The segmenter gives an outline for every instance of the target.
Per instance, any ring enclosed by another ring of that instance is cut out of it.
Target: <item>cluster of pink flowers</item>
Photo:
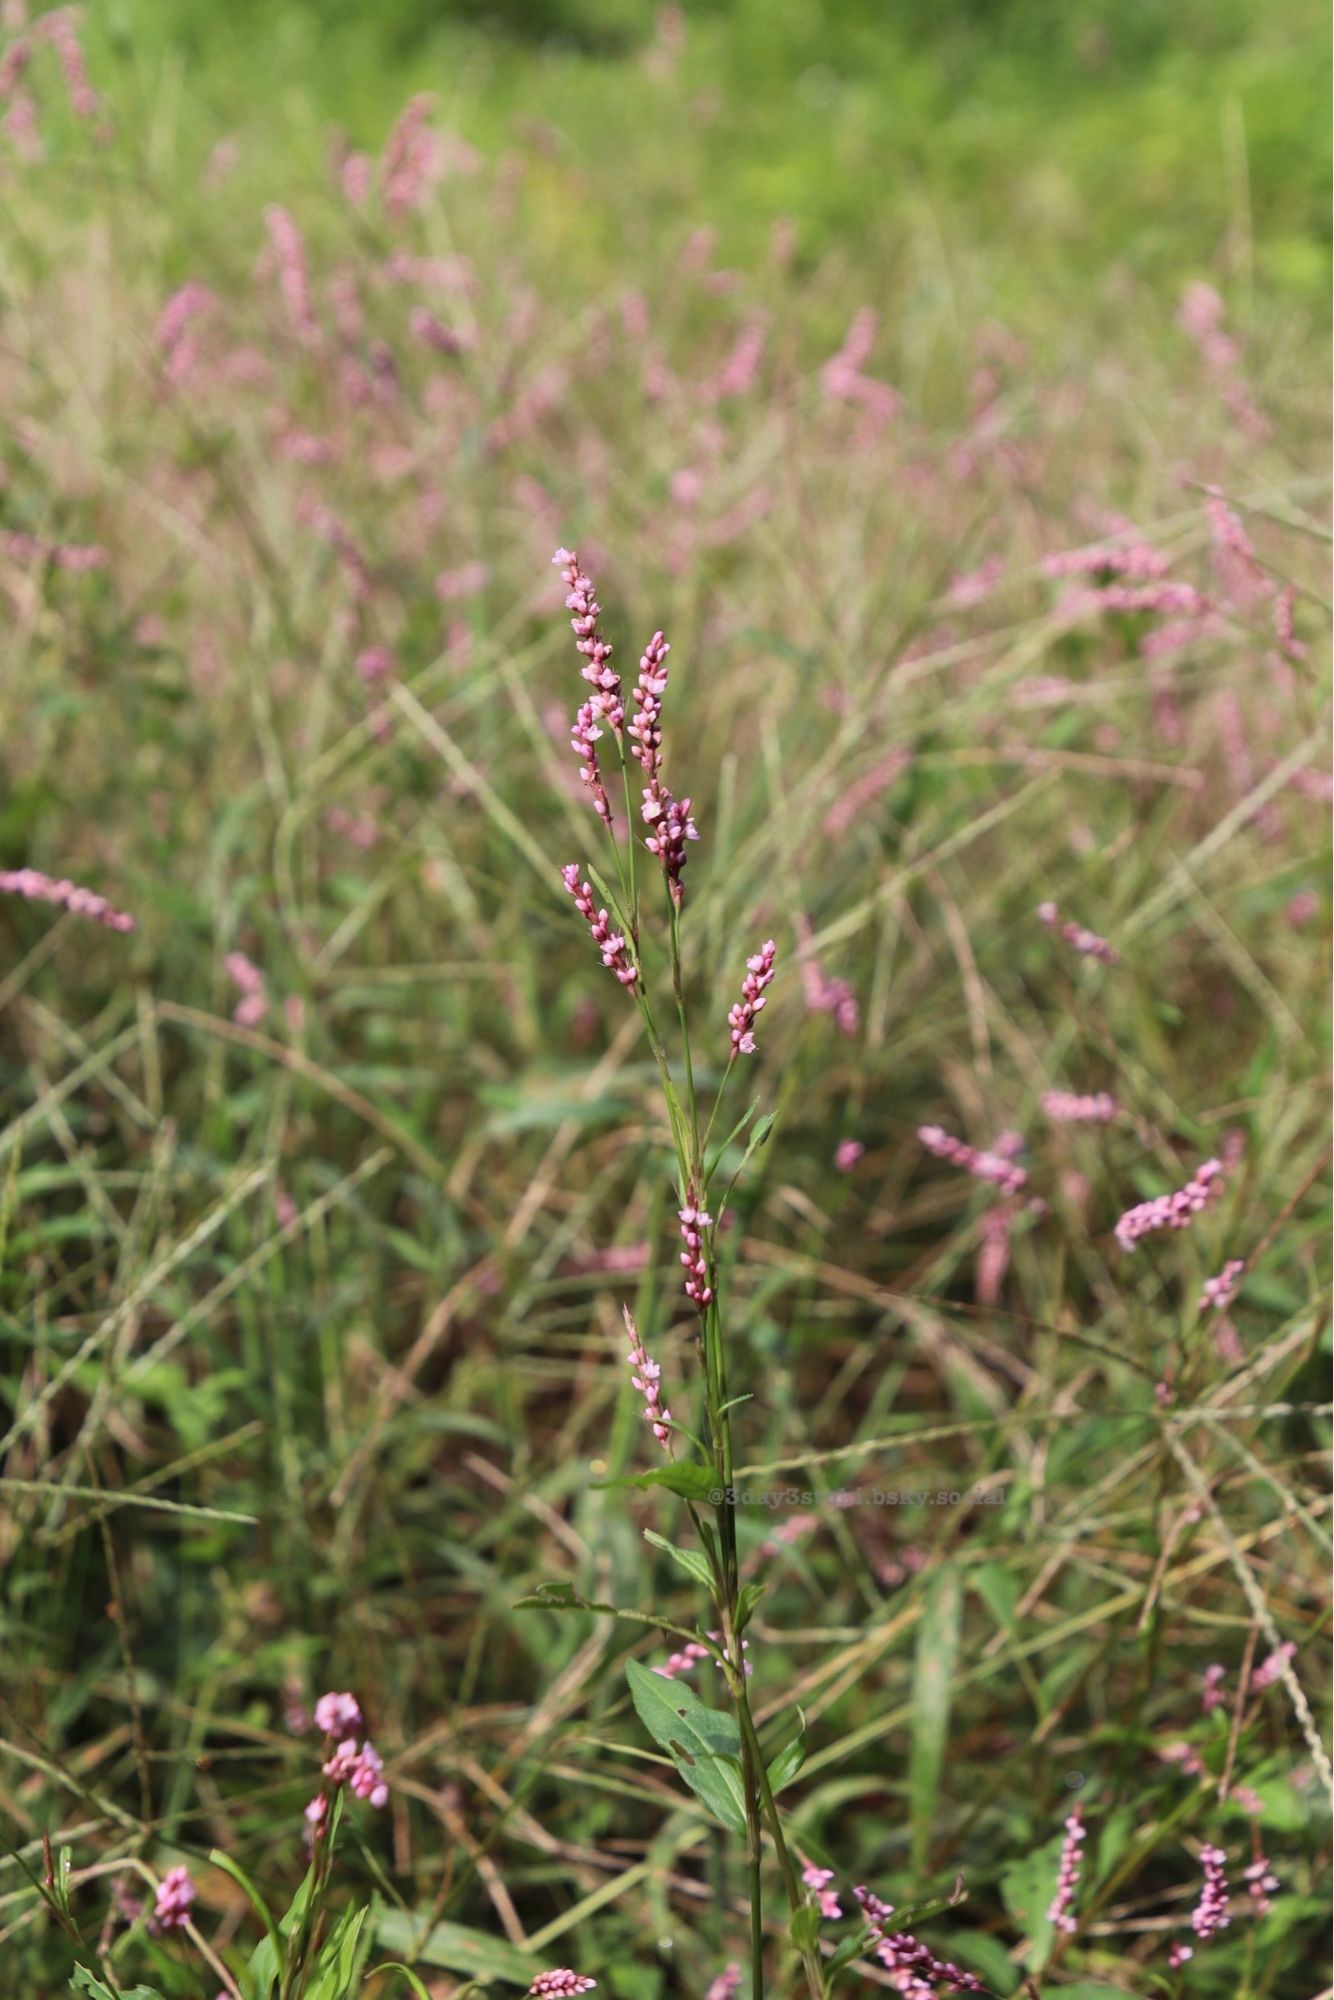
[[[1224,304],[1216,289],[1204,282],[1195,282],[1185,288],[1176,323],[1194,342],[1208,371],[1214,377],[1224,403],[1242,429],[1254,437],[1263,438],[1269,434],[1269,424],[1254,403],[1240,373],[1240,350],[1236,341],[1223,330]]]
[[[646,803],[657,795],[661,757],[661,698],[666,689],[668,677],[666,656],[670,648],[660,630],[654,634],[640,660],[638,681],[631,693],[636,712],[626,731],[631,741],[631,753],[641,765],[645,782],[644,796]]]
[[[776,1527],[773,1531],[759,1546],[753,1558],[749,1559],[745,1567],[749,1570],[757,1567],[757,1559],[770,1559],[779,1554],[783,1548],[790,1546],[820,1526],[821,1516],[812,1512],[797,1512]]]
[[[1202,1211],[1219,1191],[1224,1173],[1222,1162],[1215,1158],[1201,1164],[1190,1181],[1182,1188],[1169,1195],[1158,1196],[1134,1206],[1122,1215],[1115,1226],[1115,1233],[1122,1248],[1128,1251],[1144,1236],[1166,1229],[1180,1229],[1188,1226],[1194,1216]]]
[[[612,811],[602,778],[596,746],[603,732],[597,725],[597,711],[592,701],[581,704],[571,726],[571,746],[580,759],[579,776],[590,792],[595,809],[609,830],[613,825]]]
[[[708,1648],[698,1641],[689,1641],[684,1648],[670,1655],[665,1663],[652,1669],[660,1677],[673,1680],[693,1670],[695,1666],[712,1657]]]
[[[641,812],[652,829],[645,841],[646,848],[656,855],[663,868],[674,904],[679,908],[683,900],[682,874],[687,858],[686,842],[700,838],[691,815],[691,799],[687,797],[677,801],[665,787],[658,783],[655,796],[646,798]]]
[[[565,864],[561,871],[563,882],[589,927],[591,934],[601,953],[604,964],[622,985],[633,992],[638,982],[638,970],[628,955],[625,937],[611,928],[608,912],[595,904],[592,888],[588,881],[581,881],[580,872],[576,864]]]
[[[436,352],[449,356],[457,356],[467,351],[472,343],[469,335],[454,328],[443,321],[426,306],[419,304],[411,309],[409,316],[409,328],[414,337]]]
[[[717,402],[746,395],[753,388],[758,375],[766,341],[765,322],[757,316],[742,328],[730,352],[714,375],[700,385],[701,400],[708,402]]]
[[[1286,1641],[1251,1675],[1250,1687],[1252,1692],[1265,1690],[1279,1679],[1286,1664],[1295,1656],[1296,1648],[1294,1642]]]
[[[95,116],[101,101],[89,79],[78,32],[79,10],[73,6],[61,6],[39,18],[34,24],[32,32],[48,41],[55,51],[65,79],[71,107],[77,117],[87,119]]]
[[[1130,614],[1151,613],[1180,620],[1202,620],[1210,608],[1208,600],[1191,584],[1162,579],[1146,583],[1121,582],[1072,590],[1062,597],[1057,610],[1065,617],[1078,618],[1106,611]]]
[[[1200,1861],[1205,1875],[1199,1899],[1191,1917],[1192,1928],[1202,1941],[1229,1925],[1228,1904],[1228,1887],[1226,1877],[1226,1854],[1218,1847],[1207,1844],[1200,1849]]]
[[[1243,1876],[1252,1905],[1252,1914],[1257,1919],[1267,1914],[1273,1908],[1269,1897],[1281,1887],[1279,1880],[1272,1872],[1267,1858],[1261,1852],[1243,1871]]]
[[[1043,1113],[1054,1122],[1109,1122],[1117,1116],[1117,1104],[1108,1092],[1081,1095],[1059,1090],[1049,1090],[1042,1093],[1040,1103]]]
[[[63,544],[47,538],[13,530],[0,530],[0,554],[18,562],[31,563],[48,563],[53,567],[75,573],[106,567],[108,560],[107,550],[99,544]]]
[[[153,1916],[150,1921],[153,1928],[160,1931],[183,1927],[189,1919],[190,1907],[198,1894],[187,1868],[182,1864],[170,1869],[157,1887]]]
[[[686,1204],[678,1212],[682,1239],[685,1247],[680,1254],[680,1261],[685,1271],[685,1292],[702,1315],[713,1299],[708,1248],[703,1233],[712,1226],[713,1216],[696,1204],[693,1191],[688,1189]]]
[[[985,1989],[977,1978],[950,1962],[937,1959],[929,1949],[907,1932],[890,1933],[887,1926],[893,1914],[893,1906],[880,1900],[864,1886],[857,1886],[853,1892],[875,1943],[875,1955],[891,1976],[891,1985],[909,2000],[934,2000],[939,1987],[948,1987],[972,1993],[983,1993]]]
[[[766,1005],[765,990],[773,980],[776,947],[773,939],[765,940],[758,953],[747,958],[747,969],[743,980],[740,1000],[729,1010],[728,1021],[731,1039],[731,1061],[741,1054],[755,1053],[756,1045],[753,1029],[757,1015]]]
[[[582,570],[576,553],[561,547],[552,558],[553,564],[561,568],[567,589],[566,606],[573,614],[570,622],[576,638],[576,650],[586,659],[581,674],[594,688],[598,711],[619,731],[623,718],[620,676],[609,664],[613,649],[600,635],[598,624],[601,610],[592,580]]]
[[[1050,554],[1043,559],[1041,566],[1044,575],[1051,579],[1083,574],[1116,575],[1135,581],[1155,580],[1165,575],[1169,567],[1169,560],[1162,551],[1148,543],[1141,541],[1118,546],[1104,543]]]
[[[1280,592],[1274,602],[1274,622],[1275,638],[1281,652],[1290,660],[1299,662],[1307,657],[1308,647],[1296,637],[1294,619],[1296,592],[1294,587],[1290,586]]]
[[[264,219],[277,264],[280,287],[294,330],[302,344],[314,346],[319,343],[320,333],[312,305],[304,241],[299,228],[289,211],[276,203],[265,208]]]
[[[296,510],[298,517],[329,545],[344,573],[353,599],[362,604],[372,595],[374,586],[370,568],[363,551],[353,535],[314,491],[309,490],[300,496]]]
[[[834,1881],[834,1870],[825,1868],[820,1868],[808,1862],[803,1866],[802,1877],[803,1883],[812,1893],[812,1898],[823,1919],[833,1921],[841,1919],[843,1914],[836,1892],[828,1886]]]
[[[956,574],[951,581],[946,594],[948,603],[957,609],[970,609],[986,599],[995,590],[1005,573],[1005,560],[995,553],[971,572]]]
[[[972,1176],[996,1185],[1007,1195],[1017,1194],[1027,1183],[1027,1174],[1011,1157],[1010,1150],[999,1141],[992,1149],[979,1151],[934,1125],[925,1125],[918,1128],[917,1135],[920,1143],[931,1153]]]
[[[385,208],[391,216],[420,208],[430,188],[444,172],[444,156],[439,139],[429,128],[427,122],[434,107],[434,95],[423,92],[410,99],[388,138],[380,165],[380,183]]]
[[[227,976],[242,996],[233,1012],[233,1020],[243,1027],[254,1028],[263,1020],[268,1011],[269,1002],[264,974],[245,953],[234,951],[225,956],[224,966]]]
[[[1212,535],[1214,560],[1224,591],[1234,604],[1244,609],[1274,592],[1274,586],[1259,559],[1253,544],[1240,518],[1215,489],[1206,494],[1204,507]]]
[[[215,295],[202,283],[191,280],[176,290],[167,301],[159,316],[155,331],[156,340],[163,353],[163,370],[168,382],[178,386],[192,373],[197,357],[197,344],[188,332],[192,323],[216,305]]]
[[[561,1968],[538,1975],[527,1990],[531,2000],[559,2000],[559,1996],[570,1996],[582,1994],[594,1989],[597,1982],[590,1977],[580,1975],[568,1968]]]
[[[1078,954],[1090,956],[1107,965],[1117,964],[1118,955],[1111,944],[1092,930],[1071,921],[1062,922],[1057,904],[1049,899],[1038,906],[1037,917],[1047,928],[1057,930],[1065,942]]]
[[[855,992],[850,983],[843,978],[828,976],[817,962],[808,958],[801,966],[803,991],[808,1011],[831,1014],[840,1032],[849,1037],[856,1034],[859,1023],[859,1009]]]
[[[1065,1835],[1060,1858],[1056,1890],[1047,1912],[1048,1921],[1057,1929],[1067,1934],[1074,1934],[1078,1927],[1073,1912],[1074,1895],[1079,1881],[1083,1858],[1082,1850],[1087,1831],[1083,1823],[1082,1808],[1077,1806],[1064,1822]]]
[[[341,1735],[346,1731],[360,1728],[363,1719],[359,1704],[351,1692],[328,1692],[316,1702],[313,1713],[316,1727],[328,1736]]]
[[[1222,1664],[1214,1663],[1205,1668],[1202,1679],[1201,1707],[1205,1714],[1211,1713],[1217,1708],[1224,1705],[1226,1699],[1224,1688],[1226,1669]]]
[[[397,674],[397,664],[393,652],[386,646],[377,644],[364,649],[356,655],[355,670],[363,685],[369,688]]]
[[[633,1385],[643,1396],[645,1404],[645,1417],[652,1427],[655,1437],[664,1450],[671,1450],[670,1412],[660,1401],[660,1365],[648,1357],[630,1310],[623,1306],[622,1310],[630,1345],[630,1364],[637,1372],[632,1376]]]
[[[705,2000],[734,2000],[739,1991],[743,1971],[739,1963],[732,1962],[712,1981],[706,1993]]]
[[[572,746],[581,759],[580,778],[590,791],[596,811],[609,828],[613,817],[600,770],[596,745],[602,735],[598,721],[605,720],[619,734],[624,718],[620,677],[609,664],[613,648],[599,634],[600,609],[592,580],[582,571],[577,554],[561,547],[551,560],[562,569],[567,590],[566,605],[573,615],[570,622],[576,638],[576,650],[586,659],[581,673],[595,691],[577,712],[572,728]]]
[[[346,1692],[329,1692],[315,1703],[314,1720],[326,1739],[327,1756],[322,1767],[327,1784],[308,1804],[304,1814],[312,1838],[318,1838],[325,1830],[332,1794],[340,1785],[347,1785],[354,1795],[380,1810],[388,1801],[388,1787],[383,1776],[383,1762],[369,1738],[359,1743],[356,1732],[363,1727],[364,1717],[355,1696]]]
[[[1218,1275],[1208,1278],[1204,1283],[1199,1302],[1199,1311],[1210,1309],[1221,1311],[1230,1306],[1236,1297],[1240,1280],[1246,1268],[1244,1259],[1228,1260]]]
[[[52,878],[35,869],[22,868],[14,871],[0,871],[0,892],[64,907],[72,913],[121,933],[134,931],[137,921],[130,915],[114,908],[106,898],[65,878]]]
[[[834,1155],[835,1170],[842,1174],[848,1174],[853,1170],[865,1154],[865,1145],[854,1137],[839,1142]]]
[[[863,307],[855,315],[841,349],[822,367],[820,380],[824,393],[829,399],[857,404],[874,423],[890,421],[901,408],[901,398],[890,386],[863,374],[863,367],[871,352],[877,328],[877,316],[871,308]]]
[[[477,560],[469,560],[453,571],[442,571],[435,579],[435,594],[442,603],[455,602],[475,594],[486,587],[490,577],[490,571],[487,565]]]

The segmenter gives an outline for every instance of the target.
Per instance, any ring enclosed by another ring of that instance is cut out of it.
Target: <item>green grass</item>
[[[772,934],[781,956],[751,1086],[777,1123],[736,1189],[724,1255],[740,1478],[794,1500],[741,1510],[742,1553],[770,1582],[751,1632],[756,1716],[774,1749],[804,1709],[810,1755],[786,1801],[802,1852],[901,1904],[967,1891],[922,1934],[1001,1994],[1173,1994],[1165,1943],[1189,1924],[1202,1840],[1227,1848],[1235,1887],[1255,1830],[1284,1886],[1261,1923],[1243,1913],[1186,1968],[1191,2000],[1317,1991],[1329,1861],[1320,1767],[1328,1608],[1327,832],[1328,543],[1313,152],[1280,153],[1316,85],[1290,8],[1255,26],[1203,14],[1112,51],[1027,11],[923,39],[849,13],[827,52],[794,8],[770,60],[759,9],[693,20],[682,74],[655,78],[600,13],[557,49],[454,24],[432,39],[289,11],[260,52],[226,23],[128,10],[98,18],[91,44],[119,129],[102,147],[64,121],[53,67],[38,76],[49,159],[15,179],[0,267],[1,529],[106,546],[106,569],[71,575],[0,550],[0,862],[87,881],[140,920],[124,938],[5,896],[0,994],[3,1353],[0,1961],[14,1993],[55,1994],[98,1952],[114,1865],[193,1866],[201,1933],[235,1969],[262,1933],[219,1848],[282,1910],[305,1866],[299,1827],[318,1761],[284,1715],[330,1686],[359,1692],[391,1771],[391,1807],[349,1812],[334,1893],[444,1996],[479,1974],[512,1991],[542,1965],[578,1964],[619,2000],[698,1995],[744,1946],[743,1867],[636,1718],[624,1670],[676,1644],[635,1625],[514,1605],[543,1581],[692,1624],[696,1593],[644,1528],[678,1539],[676,1503],[601,1483],[651,1463],[624,1360],[620,1304],[631,1303],[679,1413],[696,1413],[695,1339],[679,1289],[669,1135],[653,1063],[560,887],[558,864],[597,855],[565,737],[581,684],[549,552],[581,546],[628,667],[656,625],[672,639],[667,771],[697,807],[683,948],[704,1086],[717,1076],[746,953]],[[1129,521],[1220,607],[1186,652],[1154,665],[1146,616],[1065,617],[1040,561]],[[377,145],[407,90],[434,81],[481,162],[401,222],[347,208],[323,169],[328,120]],[[990,1193],[922,1151],[927,1121],[983,1146],[1018,1126],[1038,1211],[1017,1209],[998,1276]],[[1210,482],[1238,507],[1272,584],[1293,587],[1304,658],[1275,666],[1272,595],[1227,594],[1200,502]],[[904,396],[882,432],[821,392],[820,370],[866,302],[882,315],[867,371]],[[1120,1252],[1117,1215],[1226,1151],[1224,1196],[1189,1230]],[[298,343],[261,255],[270,200],[306,232],[324,346]],[[209,1996],[193,1945],[108,1929],[102,1977]],[[218,295],[187,388],[164,390],[153,327],[167,293],[192,276]],[[1220,382],[1173,321],[1185,281],[1218,283],[1240,359]],[[1071,1797],[1092,1828],[1074,1940],[1044,1923]],[[384,278],[390,250],[469,260],[470,292],[420,291]],[[803,1004],[801,917],[824,972],[854,987],[857,1034]],[[1048,896],[1119,948],[1111,969],[1072,957],[1033,916]],[[1037,1103],[1046,1087],[1115,1092],[1113,1126],[1052,1126]],[[707,386],[752,318],[768,341],[750,393],[714,402]],[[392,349],[398,397],[350,408],[336,363]],[[359,599],[303,497],[313,490],[364,550],[373,588]],[[1230,1257],[1249,1264],[1227,1348],[1195,1302]],[[44,1833],[72,1852],[71,1932],[37,1896]],[[224,958],[241,949],[263,970],[270,1010],[243,1028]],[[1243,1663],[1294,1642],[1293,1676],[1234,1708]],[[451,359],[411,334],[420,303],[474,335]],[[642,291],[667,389],[649,395],[629,291]],[[844,1486],[988,1503],[823,1506]],[[325,279],[355,281],[366,327],[336,334]],[[354,660],[372,642],[394,647],[398,678],[368,694]],[[241,144],[233,177],[201,189],[200,165],[225,130]],[[486,584],[442,606],[433,579],[476,559]],[[730,290],[680,261],[706,224]],[[992,557],[1001,576],[971,609],[949,590]],[[798,1990],[775,1916],[767,1991]],[[1223,393],[1243,380],[1268,429],[1248,433]],[[327,466],[282,455],[294,430],[336,448]],[[1203,1668],[1226,1666],[1228,1706],[1201,1713]],[[762,1547],[794,1510],[820,1523],[773,1554]],[[797,218],[793,264],[768,254],[779,214]],[[1205,1779],[1158,1754],[1187,1740]],[[495,426],[546,387],[508,441]]]

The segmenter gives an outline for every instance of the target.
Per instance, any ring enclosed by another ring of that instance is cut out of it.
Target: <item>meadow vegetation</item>
[[[821,49],[818,10],[554,8],[536,44],[467,13],[423,38],[414,13],[285,12],[262,44],[246,23],[128,3],[90,20],[5,9],[0,450],[0,1310],[0,1993],[308,2000],[583,1989],[631,2000],[828,1990],[1315,2000],[1329,1897],[1328,477],[1319,170],[1303,9],[1142,12],[947,9],[931,29],[848,5]],[[680,909],[662,895],[607,687],[586,678],[591,594],[625,697],[657,632],[665,772],[695,821]],[[589,687],[619,865],[569,742]],[[706,1214],[681,1058],[704,1110],[730,1074]],[[733,1710],[784,1779],[780,1816],[752,1825],[753,1745],[726,1751]],[[725,1429],[736,1504],[704,1506]],[[653,1704],[683,1693],[695,1761]]]

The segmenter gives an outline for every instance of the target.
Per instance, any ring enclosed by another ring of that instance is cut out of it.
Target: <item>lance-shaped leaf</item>
[[[628,1487],[643,1489],[662,1487],[692,1501],[707,1501],[711,1493],[719,1490],[716,1472],[696,1462],[682,1461],[667,1464],[642,1474],[625,1476],[592,1483],[595,1490]]]
[[[782,1749],[777,1752],[767,1766],[767,1775],[771,1790],[776,1795],[793,1782],[805,1762],[807,1751],[807,1735],[804,1715],[799,1707],[797,1711],[798,1723],[797,1732]]]
[[[746,1827],[743,1787],[740,1772],[740,1733],[734,1716],[707,1708],[690,1689],[680,1681],[668,1680],[631,1660],[626,1669],[634,1706],[649,1732],[672,1759],[686,1784],[726,1828],[740,1834]]]

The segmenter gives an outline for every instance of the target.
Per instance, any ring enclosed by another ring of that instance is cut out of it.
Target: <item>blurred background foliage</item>
[[[1040,318],[1043,306],[1082,302],[1091,271],[1122,265],[1128,278],[1177,289],[1184,271],[1228,272],[1251,300],[1257,290],[1322,311],[1329,284],[1329,29],[1316,0],[1179,0],[752,0],[691,0],[678,58],[690,95],[661,92],[664,13],[636,0],[384,0],[109,0],[97,17],[108,51],[137,82],[159,140],[191,154],[227,130],[244,138],[257,181],[299,158],[321,173],[331,123],[345,128],[353,144],[377,147],[410,90],[438,90],[464,136],[490,154],[537,127],[547,132],[555,177],[576,173],[590,197],[556,223],[563,253],[586,258],[592,283],[686,210],[720,231],[726,256],[753,256],[776,214],[791,215],[808,260],[840,246],[862,259],[926,242],[942,264],[953,247],[982,241],[1005,249],[994,308]],[[660,121],[656,175],[648,169],[641,134]],[[616,162],[628,156],[636,170],[621,186]],[[175,101],[182,129],[163,129]]]

